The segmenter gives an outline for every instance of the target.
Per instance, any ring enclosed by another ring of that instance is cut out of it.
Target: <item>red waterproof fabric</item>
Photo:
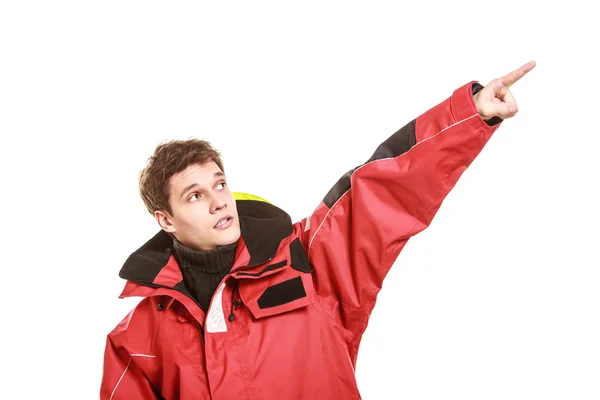
[[[239,201],[240,219],[247,218],[232,271],[221,283],[206,314],[182,289],[179,267],[168,246],[168,238],[160,233],[130,257],[120,275],[128,280],[122,295],[145,297],[108,336],[100,395],[101,399],[210,399],[281,400],[360,399],[354,373],[359,346],[384,278],[408,240],[429,225],[444,199],[462,174],[480,152],[499,125],[489,126],[479,117],[473,102],[471,82],[458,89],[447,99],[413,120],[384,142],[369,161],[351,171],[337,183],[309,217],[292,224],[285,213],[270,204],[252,201]],[[266,238],[268,232],[278,233]]]

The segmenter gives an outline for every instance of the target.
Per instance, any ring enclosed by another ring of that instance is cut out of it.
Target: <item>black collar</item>
[[[253,200],[238,200],[236,203],[240,220],[241,235],[250,255],[249,265],[256,265],[266,262],[274,256],[282,240],[294,232],[290,216],[283,210],[269,203]],[[173,238],[165,230],[161,230],[129,256],[119,272],[121,278],[154,287],[154,281],[173,253]]]

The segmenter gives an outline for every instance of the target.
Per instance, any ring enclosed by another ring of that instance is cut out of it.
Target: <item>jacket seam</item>
[[[323,297],[321,296],[317,296],[317,301],[315,302],[319,305],[318,306],[325,316],[331,320],[335,325],[336,326],[344,330],[344,338],[347,343],[352,343],[353,339],[353,335],[351,330],[344,326],[326,311],[322,303]],[[338,302],[342,303],[341,300],[338,300]]]
[[[417,143],[408,150],[402,154],[396,157],[391,157],[374,160],[366,163],[356,168],[350,176],[351,184],[350,188],[340,196],[340,197],[329,209],[312,237],[309,242],[307,252],[307,256],[310,257],[310,251],[312,244],[320,231],[323,225],[328,218],[331,212],[340,201],[351,191],[352,187],[352,179],[356,173],[358,171],[366,166],[371,165],[374,163],[394,159],[398,159],[403,156],[409,153],[413,149],[421,144],[434,138],[438,136],[442,133],[449,129],[462,123],[468,120],[479,116],[478,114],[474,114],[450,125],[442,129],[436,134]],[[426,211],[423,211],[418,218],[419,220]],[[431,206],[430,204],[426,210],[428,210]]]
[[[307,250],[307,257],[310,257],[310,250],[313,242],[317,236],[320,231],[321,228],[329,216],[331,212],[335,207],[351,190],[352,186],[351,186],[347,191],[343,193],[335,203],[329,209],[312,237],[309,242]],[[350,179],[352,181],[352,177],[356,171],[356,168],[355,171],[351,174]]]
[[[110,400],[112,400],[116,391],[120,384],[123,378],[128,370],[132,360],[132,356],[130,356],[128,363],[126,367],[121,376],[117,382],[113,390],[109,399]]]
[[[353,332],[351,344],[357,347],[361,340],[364,333],[367,328],[368,324],[368,320],[370,316],[370,313],[373,309],[376,302],[372,300],[371,301],[367,301],[366,305],[362,308],[363,314],[361,319],[359,328],[360,330],[360,335],[358,328],[356,332]]]

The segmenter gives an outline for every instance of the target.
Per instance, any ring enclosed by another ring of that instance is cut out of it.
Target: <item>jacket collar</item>
[[[290,216],[286,212],[275,206],[265,202],[253,200],[237,200],[236,204],[240,221],[241,235],[231,273],[236,272],[240,277],[254,277],[266,275],[275,267],[261,273],[253,271],[259,266],[274,259],[280,247],[286,244],[284,240],[292,234],[293,228]],[[169,287],[188,294],[183,283],[182,275],[174,255],[173,240],[169,234],[161,230],[128,257],[118,275],[134,285],[128,284],[120,297],[135,295],[135,288],[140,285],[154,288]],[[283,260],[273,260],[282,267]]]
[[[241,236],[249,254],[250,258],[248,262],[248,266],[254,266],[262,264],[272,259],[275,255],[283,240],[292,234],[293,228],[290,216],[286,212],[271,204],[259,201],[251,200],[237,200],[237,205],[240,222]]]

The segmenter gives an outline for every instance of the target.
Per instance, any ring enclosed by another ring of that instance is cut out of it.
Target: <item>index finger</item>
[[[509,87],[515,83],[524,76],[536,66],[536,62],[532,60],[519,68],[500,78],[499,80],[505,87]]]

